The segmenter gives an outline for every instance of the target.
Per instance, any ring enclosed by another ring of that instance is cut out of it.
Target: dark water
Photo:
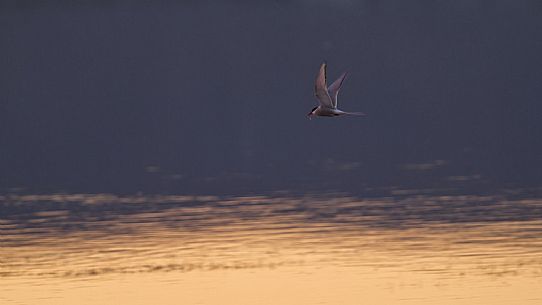
[[[418,191],[395,190],[389,196],[362,198],[341,194],[299,195],[277,194],[270,196],[236,197],[157,195],[120,196],[105,194],[6,195],[1,197],[1,276],[3,283],[3,304],[37,304],[35,295],[21,293],[21,289],[37,285],[39,292],[58,304],[68,302],[73,280],[102,292],[120,283],[136,287],[158,282],[183,284],[196,289],[207,285],[230,292],[247,284],[244,276],[264,272],[259,279],[273,279],[285,276],[295,283],[320,283],[329,289],[331,295],[321,296],[319,301],[327,305],[344,297],[347,304],[355,303],[364,278],[373,289],[375,302],[394,291],[391,303],[402,303],[411,291],[401,285],[429,285],[417,293],[419,300],[430,303],[435,301],[432,289],[445,285],[443,303],[462,297],[466,305],[480,299],[486,304],[499,304],[499,298],[484,290],[465,290],[464,283],[478,287],[488,286],[523,304],[536,304],[542,297],[531,285],[539,285],[542,278],[542,199],[532,196],[538,190],[510,190],[491,195],[446,195],[428,194]],[[290,304],[307,304],[311,302],[307,295],[290,293]],[[112,295],[123,303],[132,303],[133,296],[120,288]],[[188,303],[194,302],[193,297],[168,290],[169,298]],[[270,283],[249,282],[254,289],[269,292]],[[200,301],[206,304],[226,303],[209,295]],[[512,288],[525,290],[528,295],[509,294]],[[237,300],[249,304],[249,294],[241,294]],[[334,276],[330,277],[318,273],[328,269]],[[96,300],[78,300],[82,303],[97,304]],[[345,280],[349,285],[336,283],[331,279]],[[149,288],[149,294],[158,293]],[[258,301],[265,302],[263,295]]]
[[[539,1],[458,1],[448,2],[408,1],[254,1],[250,3],[235,1],[152,1],[117,1],[78,3],[67,1],[2,1],[0,8],[1,67],[0,72],[0,189],[25,188],[31,193],[79,192],[217,194],[269,193],[277,190],[312,191],[345,191],[358,194],[366,187],[398,186],[422,188],[440,187],[456,177],[475,177],[473,188],[489,189],[535,187],[542,185],[542,137],[541,102],[542,7]],[[305,114],[317,104],[313,93],[315,76],[322,61],[327,59],[330,82],[346,70],[350,71],[339,96],[339,106],[345,110],[366,112],[366,118],[308,120]]]

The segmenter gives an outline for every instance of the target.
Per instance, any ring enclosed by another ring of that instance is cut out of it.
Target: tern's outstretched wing
[[[328,91],[326,80],[326,69],[327,65],[324,61],[321,66],[315,83],[315,95],[316,97],[319,101],[321,106],[332,108],[333,108],[333,104],[332,100]]]
[[[343,82],[347,75],[347,72],[344,72],[338,79],[329,86],[328,91],[330,97],[332,102],[333,108],[337,108],[337,97],[340,89],[343,83]]]

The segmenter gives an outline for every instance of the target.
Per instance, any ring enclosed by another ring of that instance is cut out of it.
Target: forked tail
[[[362,116],[366,116],[366,114],[361,112],[342,112],[347,115]]]

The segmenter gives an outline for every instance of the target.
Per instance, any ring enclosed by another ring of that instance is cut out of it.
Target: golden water
[[[0,304],[349,304],[542,304],[542,199],[526,196],[490,195],[483,196],[463,195],[446,196],[422,194],[398,195],[375,198],[359,198],[338,194],[302,196],[282,195],[247,197],[179,196],[118,196],[106,194],[0,195]]]

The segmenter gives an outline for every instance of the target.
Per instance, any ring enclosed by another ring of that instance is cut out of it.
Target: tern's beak
[[[312,119],[312,116],[316,115],[315,114],[315,110],[319,109],[317,108],[319,107],[315,107],[306,115],[310,118],[308,119]]]

